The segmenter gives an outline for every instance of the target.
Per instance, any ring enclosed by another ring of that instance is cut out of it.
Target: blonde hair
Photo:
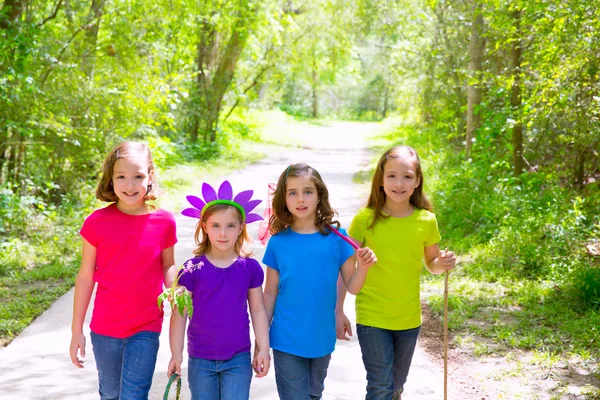
[[[246,257],[252,254],[243,250],[243,245],[250,240],[247,230],[246,225],[243,221],[243,216],[239,209],[231,205],[227,204],[217,203],[206,208],[197,224],[194,237],[197,248],[193,252],[194,255],[199,256],[206,254],[211,248],[209,237],[203,225],[210,217],[216,213],[230,209],[234,210],[239,221],[242,226],[242,230],[235,243],[234,250],[237,255]]]
[[[275,235],[294,223],[295,218],[287,208],[286,201],[287,179],[293,177],[307,176],[315,185],[319,201],[315,213],[315,225],[321,234],[328,235],[330,232],[328,225],[333,225],[339,229],[340,223],[332,218],[339,214],[330,206],[328,190],[320,175],[315,169],[304,163],[289,165],[284,172],[280,175],[272,200],[272,207],[273,213],[270,218],[269,227],[271,234]]]
[[[371,191],[368,199],[367,208],[374,210],[373,216],[367,228],[373,228],[378,221],[383,220],[389,217],[383,214],[382,210],[386,200],[386,195],[383,187],[384,169],[387,162],[391,157],[397,159],[407,156],[411,157],[416,171],[416,177],[419,181],[419,185],[414,191],[409,200],[412,205],[417,208],[433,211],[432,205],[423,192],[423,187],[424,181],[421,166],[420,159],[416,151],[411,146],[396,146],[387,150],[381,157],[378,162],[372,181]]]
[[[118,198],[114,190],[112,182],[116,160],[140,155],[145,156],[148,163],[148,173],[154,171],[154,177],[148,186],[144,200],[155,200],[160,193],[156,180],[156,172],[149,147],[143,143],[131,141],[126,141],[115,145],[105,159],[102,168],[101,177],[96,190],[96,195],[97,199],[107,202],[117,202]]]

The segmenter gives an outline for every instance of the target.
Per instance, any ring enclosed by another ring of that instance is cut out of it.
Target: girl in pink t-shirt
[[[101,399],[147,399],[151,384],[157,357],[163,312],[156,307],[156,300],[163,290],[163,285],[170,286],[174,279],[176,271],[174,264],[174,246],[177,240],[174,216],[169,212],[149,206],[146,201],[155,199],[158,193],[155,177],[155,169],[149,148],[144,144],[136,142],[123,142],[114,147],[104,161],[101,178],[96,191],[96,198],[112,204],[95,211],[87,217],[80,231],[82,238],[82,261],[76,280],[75,289],[70,350],[71,361],[77,368],[82,368],[86,349],[86,339],[83,332],[83,323],[94,287],[97,284],[91,323],[91,340],[99,377],[99,391]]]

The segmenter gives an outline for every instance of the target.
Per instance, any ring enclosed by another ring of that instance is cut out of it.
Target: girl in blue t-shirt
[[[263,218],[251,212],[261,201],[251,199],[252,191],[243,191],[234,197],[229,181],[224,181],[217,191],[207,184],[202,184],[203,200],[194,196],[186,196],[192,207],[182,211],[183,215],[199,219],[195,234],[196,248],[194,252],[195,257],[185,262],[179,273],[178,283],[187,289],[192,295],[193,310],[187,332],[188,364],[188,378],[192,399],[213,400],[248,400],[253,367],[257,377],[265,377],[270,367],[269,351],[268,322],[263,301],[262,288],[264,273],[259,263],[252,258],[244,256],[242,248],[248,237],[246,225]],[[172,356],[168,368],[169,377],[175,372],[181,374],[182,356],[187,312],[182,317],[175,309],[172,314],[170,329],[170,344]],[[252,320],[256,341],[254,360],[251,364],[248,309]]]
[[[277,387],[280,398],[284,400],[320,399],[324,388],[324,381],[336,340],[335,323],[336,285],[338,274],[342,276],[346,289],[351,293],[358,293],[364,284],[368,268],[376,262],[375,254],[367,247],[354,251],[351,246],[331,231],[330,224],[339,228],[339,222],[332,219],[338,213],[330,207],[327,187],[316,170],[305,164],[294,164],[286,168],[279,178],[272,202],[273,214],[270,219],[270,231],[273,235],[270,239],[263,258],[267,271],[264,299],[268,319],[271,323],[270,332],[270,343],[273,350]]]

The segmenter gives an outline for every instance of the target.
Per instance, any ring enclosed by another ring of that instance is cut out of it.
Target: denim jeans
[[[328,367],[331,358],[331,354],[317,358],[306,358],[275,350],[273,350],[275,372],[277,388],[280,400],[316,400],[321,399]]]
[[[135,400],[148,399],[148,395],[151,385],[156,363],[159,346],[159,332],[142,331],[126,338],[116,338],[91,332],[91,339],[98,372],[99,384],[99,391],[101,400]]]
[[[389,400],[393,398],[395,392],[401,393],[405,384],[421,327],[407,330],[390,330],[357,324],[357,333],[361,349],[363,362],[367,373],[367,391],[366,400]]]
[[[234,355],[230,360],[208,360],[199,358],[189,357],[188,366],[188,378],[189,386],[193,400],[248,400],[252,375],[252,370],[250,354],[248,351]]]

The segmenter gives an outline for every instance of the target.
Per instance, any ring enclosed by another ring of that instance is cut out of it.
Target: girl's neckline
[[[143,216],[147,216],[152,214],[154,210],[150,209],[152,208],[147,207],[147,211],[146,213],[136,214],[132,214],[120,209],[116,202],[114,203],[113,204],[114,208],[120,213],[124,215],[135,217]]]
[[[216,265],[211,261],[209,259],[206,255],[207,254],[204,254],[200,257],[204,259],[203,261],[207,263],[207,264],[215,269],[220,270],[226,270],[232,267],[233,266],[240,260],[241,256],[237,256],[233,262],[226,267],[220,267]]]
[[[414,207],[412,211],[409,215],[403,216],[396,216],[389,214],[385,213],[382,209],[382,214],[387,217],[391,218],[395,220],[406,220],[412,218],[416,216],[418,212],[418,208],[416,207]]]
[[[312,235],[320,233],[319,229],[314,232],[300,232],[293,230],[291,226],[289,226],[288,229],[289,231],[295,233],[293,234],[302,235]]]

